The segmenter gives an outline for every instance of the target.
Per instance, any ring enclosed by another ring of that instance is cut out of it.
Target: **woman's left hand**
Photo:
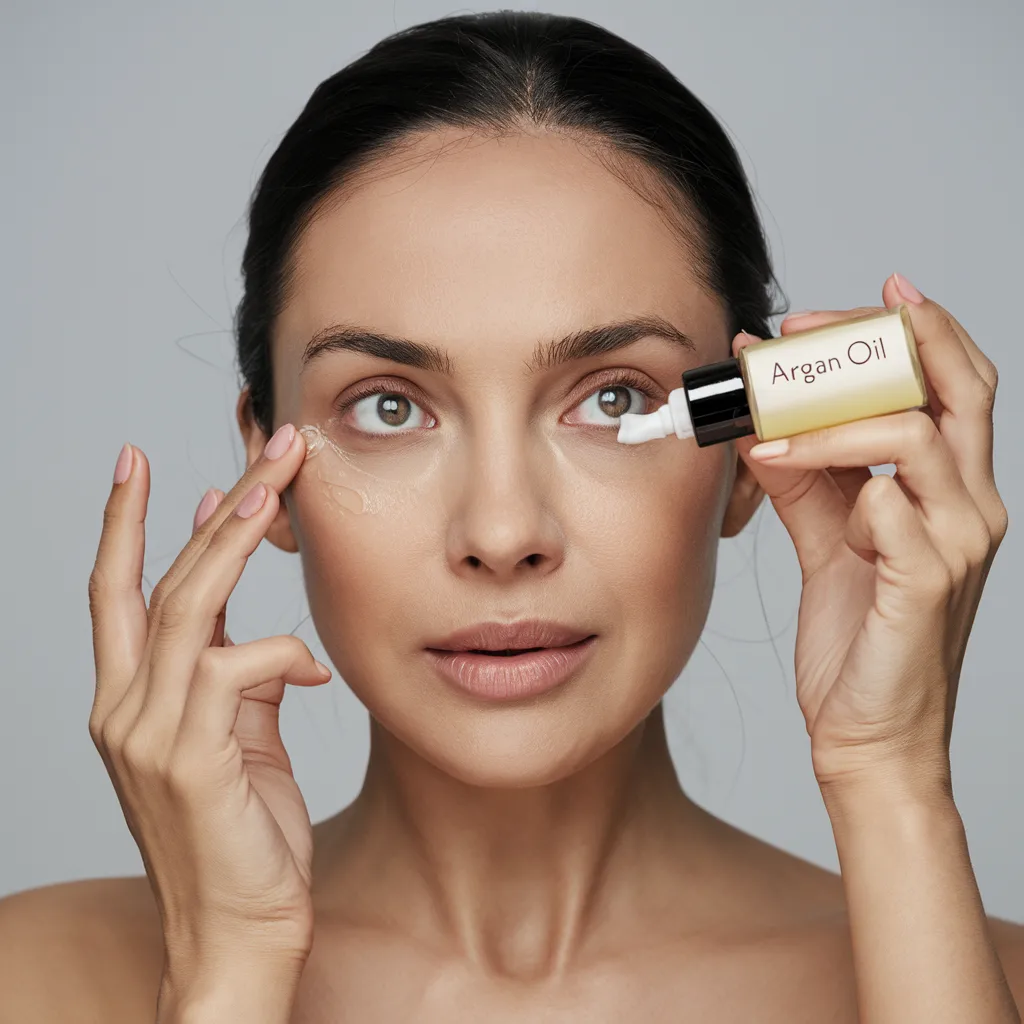
[[[882,286],[883,307],[817,312],[783,321],[782,335],[908,304],[930,398],[929,407],[845,424],[754,447],[754,438],[737,441],[740,454],[768,496],[795,544],[803,580],[795,658],[797,697],[807,722],[815,774],[823,788],[867,777],[948,790],[950,734],[962,658],[987,573],[1007,526],[1007,514],[994,482],[992,410],[997,379],[995,367],[951,314],[895,275]],[[867,467],[895,463],[896,476],[873,475]],[[756,339],[738,337],[734,350]]]

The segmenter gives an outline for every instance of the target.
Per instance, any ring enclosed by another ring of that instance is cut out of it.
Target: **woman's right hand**
[[[161,916],[165,941],[165,985],[169,972],[180,985],[203,985],[240,964],[292,964],[299,975],[313,941],[313,915],[310,894],[312,835],[309,813],[294,779],[277,724],[285,684],[317,685],[331,678],[302,641],[287,635],[236,644],[224,638],[223,609],[247,562],[278,513],[282,493],[306,458],[304,438],[289,424],[275,434],[260,457],[199,527],[152,593],[148,609],[141,588],[150,465],[140,449],[126,446],[118,463],[89,589],[96,667],[96,694],[89,722],[90,733],[107,767],[131,832],[140,849]]]

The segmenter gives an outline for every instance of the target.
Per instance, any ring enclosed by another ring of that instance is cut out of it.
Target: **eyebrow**
[[[694,340],[663,317],[656,315],[646,315],[622,321],[581,329],[558,340],[539,343],[527,365],[530,370],[548,369],[566,362],[602,355],[625,347],[645,337],[662,337],[692,352],[698,349]],[[317,331],[303,350],[301,365],[303,371],[319,356],[330,351],[354,351],[398,363],[448,375],[453,373],[452,360],[443,350],[435,346],[389,335],[352,325],[334,324]]]

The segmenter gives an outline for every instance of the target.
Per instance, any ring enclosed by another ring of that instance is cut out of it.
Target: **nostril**
[[[533,553],[521,560],[521,564],[525,563],[533,567],[537,566],[543,559],[543,555],[537,553]]]
[[[467,561],[471,567],[476,568],[480,567],[481,563],[480,559],[476,556],[469,555],[467,557]]]

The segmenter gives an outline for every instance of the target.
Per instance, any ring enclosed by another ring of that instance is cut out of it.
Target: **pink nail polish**
[[[115,468],[113,480],[115,484],[122,484],[129,478],[133,464],[133,454],[131,445],[127,442],[121,449]]]
[[[908,280],[897,273],[894,272],[893,277],[898,290],[903,297],[909,302],[916,304],[920,304],[925,300],[925,296]]]
[[[194,533],[206,521],[218,505],[218,497],[214,488],[209,488],[203,496],[198,506],[194,517],[193,528]]]
[[[279,458],[288,450],[295,436],[295,427],[289,423],[279,428],[265,446],[264,453],[265,457],[271,460]]]
[[[263,505],[265,501],[267,491],[265,485],[261,482],[255,485],[243,498],[239,503],[235,510],[237,515],[242,518],[248,518],[255,514]]]

